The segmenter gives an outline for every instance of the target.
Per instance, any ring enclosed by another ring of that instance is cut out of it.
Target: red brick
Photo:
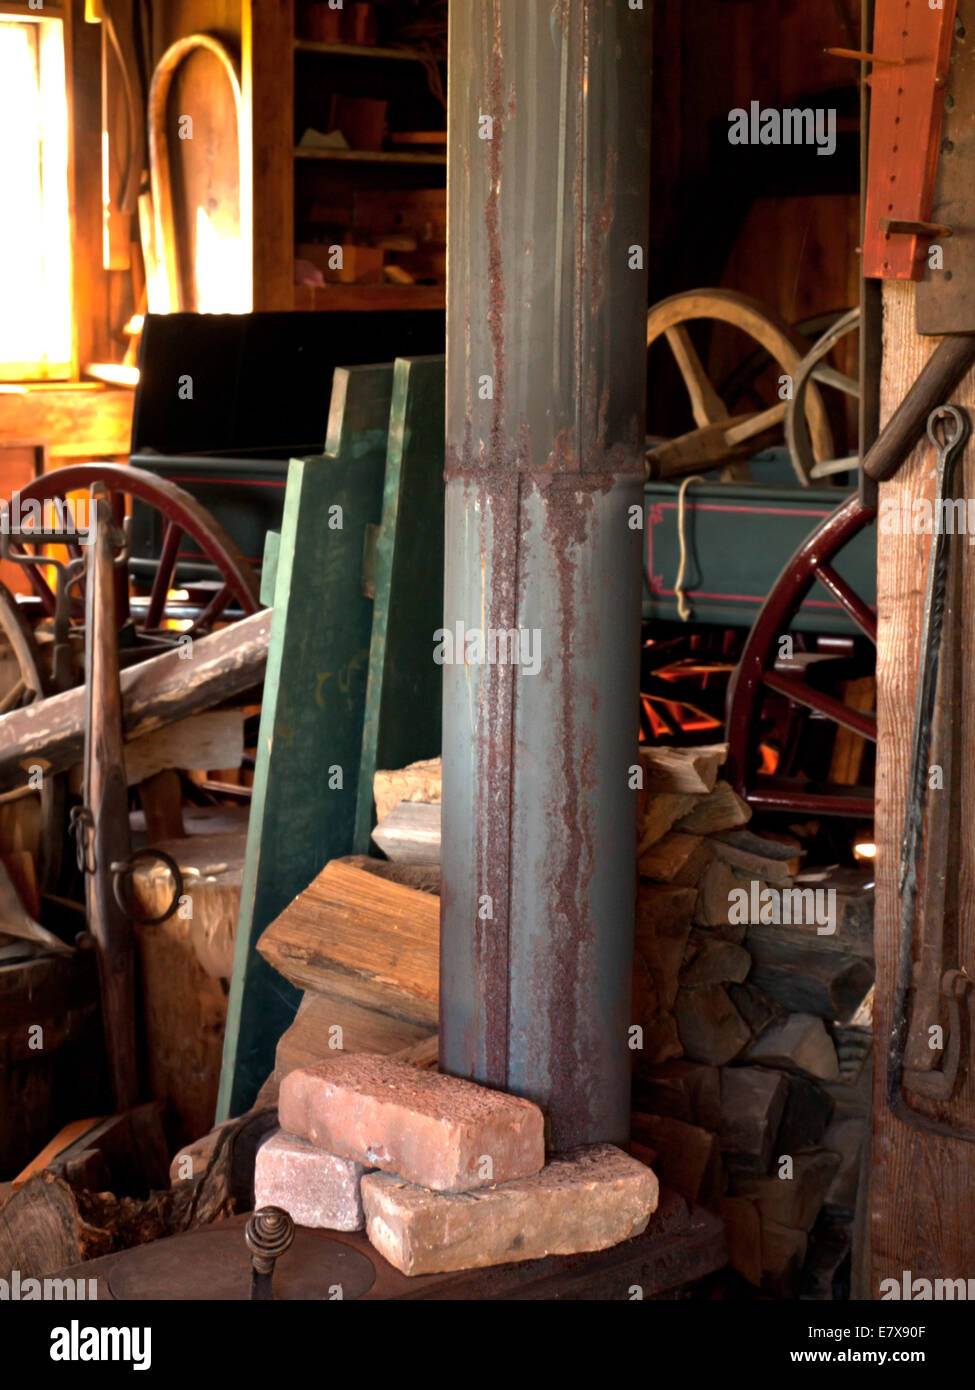
[[[399,1176],[416,1185],[444,1192],[460,1192],[535,1174],[544,1164],[543,1115],[535,1104],[449,1076],[416,1068],[393,1058],[362,1054],[343,1054],[290,1074],[282,1081],[278,1115],[283,1128],[306,1139],[326,1151]]]
[[[298,1226],[349,1231],[362,1229],[364,1223],[359,1183],[366,1170],[360,1163],[331,1155],[293,1135],[278,1130],[258,1148],[255,1167],[255,1209],[265,1206],[278,1206],[287,1211]]]
[[[642,1233],[658,1203],[658,1179],[648,1167],[611,1145],[600,1145],[574,1151],[550,1163],[539,1174],[474,1193],[448,1194],[430,1192],[381,1173],[366,1174],[361,1186],[368,1238],[383,1257],[407,1276],[483,1267],[558,1254],[603,1250]]]

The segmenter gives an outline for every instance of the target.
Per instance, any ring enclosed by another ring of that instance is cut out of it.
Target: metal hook
[[[953,405],[943,405],[935,408],[928,417],[927,426],[927,434],[930,441],[937,450],[952,451],[961,446],[967,439],[971,431],[971,423],[967,412]],[[938,437],[937,428],[939,423],[943,424],[944,439]],[[953,424],[954,428],[949,428],[949,422]]]

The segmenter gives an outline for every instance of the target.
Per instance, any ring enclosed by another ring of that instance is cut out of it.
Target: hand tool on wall
[[[897,974],[887,1073],[887,1095],[890,1108],[902,1121],[934,1133],[975,1143],[975,1133],[918,1111],[909,1104],[904,1093],[946,1103],[955,1095],[970,1045],[969,1010],[974,982],[959,965],[959,929],[960,769],[955,754],[955,739],[960,736],[961,707],[962,559],[945,522],[957,489],[958,465],[972,428],[967,412],[956,406],[944,406],[932,411],[926,431],[938,455],[935,507],[935,529],[930,552],[916,698],[909,795],[905,818],[899,885],[902,905]],[[941,786],[929,796],[930,769],[935,764],[942,769]],[[921,939],[915,965],[915,944]]]

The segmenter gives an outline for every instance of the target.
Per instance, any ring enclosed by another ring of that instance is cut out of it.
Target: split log
[[[720,1087],[720,1072],[718,1068],[694,1063],[684,1060],[671,1060],[636,1078],[633,1089],[641,1110],[676,1119],[717,1132],[721,1118]]]
[[[716,833],[709,841],[717,858],[750,877],[761,879],[779,886],[789,886],[798,867],[795,847],[783,844],[777,840],[756,835],[750,831],[736,830]]]
[[[680,819],[696,805],[698,798],[691,794],[679,793],[659,793],[644,795],[642,807],[638,800],[637,827],[638,856],[664,837]]]
[[[439,1069],[439,1034],[432,1034],[418,1042],[401,1049],[394,1054],[398,1060],[423,1068]]]
[[[725,1182],[716,1136],[701,1128],[672,1118],[637,1112],[631,1118],[631,1131],[636,1141],[657,1151],[657,1169],[662,1183],[675,1189],[690,1203],[706,1205],[719,1199],[724,1190]]]
[[[807,1233],[762,1220],[762,1235],[763,1291],[777,1299],[795,1299],[808,1247]]]
[[[740,984],[731,984],[728,988],[729,996],[756,1038],[770,1025],[785,1018],[787,1011],[775,1000],[761,989],[757,988],[750,979]]]
[[[718,1212],[725,1227],[728,1243],[729,1263],[746,1281],[756,1287],[761,1285],[763,1273],[762,1254],[762,1230],[760,1217],[754,1204],[746,1199],[738,1197],[725,1197],[720,1202]]]
[[[867,1123],[859,1118],[847,1118],[830,1125],[822,1139],[823,1148],[835,1154],[840,1161],[826,1195],[824,1205],[828,1208],[851,1214],[856,1211],[858,1191],[867,1135]]]
[[[835,1103],[824,1087],[810,1077],[794,1073],[787,1076],[788,1095],[779,1130],[778,1140],[780,1152],[792,1154],[820,1145],[835,1108]]]
[[[442,796],[442,760],[438,758],[415,763],[403,769],[391,771],[376,771],[373,781],[373,790],[377,821],[381,823],[401,802],[439,804]]]
[[[635,916],[635,931],[637,940],[656,935],[678,935],[690,929],[697,895],[694,888],[657,884],[641,879],[637,893]]]
[[[89,1222],[81,1213],[76,1196],[64,1180],[47,1171],[31,1178],[8,1199],[0,1210],[0,1278],[9,1280],[14,1269],[19,1270],[21,1280],[52,1275],[64,1268],[111,1252],[115,1244],[110,1232]]]
[[[748,823],[752,816],[751,808],[726,781],[718,781],[710,794],[698,801],[694,808],[677,823],[676,829],[689,833],[707,834],[740,828]]]
[[[873,1037],[871,1030],[852,1026],[847,1028],[839,1027],[834,1029],[834,1038],[840,1070],[841,1080],[849,1085],[856,1085],[860,1078],[864,1068],[871,1058]]]
[[[829,1301],[845,1295],[836,1293],[838,1277],[846,1287],[850,1282],[850,1276],[841,1276],[840,1271],[851,1254],[852,1235],[851,1224],[848,1220],[831,1218],[824,1214],[812,1235],[802,1273],[799,1289],[799,1298],[812,1301]]]
[[[372,832],[372,840],[390,860],[399,863],[439,867],[441,858],[441,805],[416,802],[400,802]]]
[[[649,1066],[654,1066],[682,1056],[682,1048],[675,1019],[672,1013],[660,1013],[643,1023],[643,1048],[635,1053],[635,1065],[638,1072]]]
[[[297,1069],[334,1057],[337,1051],[384,1054],[400,1053],[404,1048],[429,1041],[430,1031],[429,1025],[408,1021],[332,996],[306,992],[293,1022],[278,1041],[275,1057],[275,1069],[280,1078]]]
[[[742,883],[729,865],[715,857],[706,865],[698,884],[698,894],[694,911],[694,922],[699,925],[716,928],[729,928],[729,917],[733,893],[742,887]],[[729,930],[735,934],[733,939],[743,940],[745,933],[745,925],[737,925]]]
[[[763,1221],[805,1232],[810,1232],[824,1204],[827,1192],[840,1166],[839,1155],[825,1150],[790,1155],[792,1175],[779,1177],[777,1170],[771,1176],[741,1175],[734,1179],[733,1187],[736,1195],[746,1197],[755,1202]]]
[[[342,863],[418,891],[426,892],[439,897],[441,889],[441,871],[439,865],[421,865],[401,864],[364,855],[354,855],[341,858],[333,862]]]
[[[661,1005],[669,1011],[676,1000],[681,965],[691,930],[690,918],[694,897],[693,890],[678,889],[641,882],[637,900],[635,947],[635,978],[640,961],[646,966]]]
[[[639,749],[639,759],[643,774],[644,789],[649,792],[708,794],[713,790],[719,770],[727,759],[728,744],[683,749],[646,745]]]
[[[123,670],[120,677],[125,738],[129,741],[187,717],[199,711],[238,697],[263,681],[271,622],[271,610],[264,610],[214,633],[195,640],[188,660],[177,649]],[[65,771],[83,758],[86,688],[79,687],[0,716],[0,790],[23,784],[28,767],[38,763],[49,772]]]
[[[721,1067],[739,1055],[752,1039],[749,1030],[721,985],[709,985],[698,989],[683,989],[679,991],[674,1011],[683,1052],[691,1060]]]
[[[834,1045],[820,1017],[797,1013],[789,1015],[783,1022],[771,1026],[750,1047],[746,1055],[748,1062],[803,1073],[824,1081],[836,1081],[839,1077],[839,1067]]]
[[[753,925],[748,928],[745,944],[754,962],[751,981],[791,1012],[815,1014],[825,1019],[846,1022],[855,1014],[873,984],[873,967],[869,962],[830,945],[830,938],[823,937],[811,942],[808,929]]]
[[[731,1168],[765,1174],[768,1170],[787,1098],[787,1081],[780,1073],[752,1067],[731,1067],[721,1073],[721,1121],[718,1132],[721,1151]]]
[[[439,982],[439,902],[428,893],[417,892],[339,862],[332,862],[309,885],[262,934],[257,947],[269,964],[300,988],[326,994],[433,1028],[437,1026]]]
[[[246,853],[247,831],[247,808],[223,808],[235,823],[235,828],[209,833],[190,834],[176,840],[160,839],[151,842],[175,859],[182,873],[184,902],[161,925],[172,939],[186,942],[205,973],[213,979],[229,979],[232,973],[236,929]],[[172,898],[172,877],[167,867],[159,861],[147,860],[137,862],[132,878],[133,895],[143,917],[154,917],[165,911]],[[205,832],[209,823],[201,818],[194,823]]]
[[[696,885],[713,854],[710,840],[702,837],[671,832],[638,856],[638,869],[640,875],[651,880],[680,887],[692,887]]]
[[[681,986],[690,989],[717,984],[740,983],[745,980],[751,967],[751,958],[747,950],[736,944],[719,938],[710,939],[701,931],[692,931],[680,979]]]

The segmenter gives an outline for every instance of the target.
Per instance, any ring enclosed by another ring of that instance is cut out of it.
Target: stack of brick
[[[301,1225],[346,1230],[363,1228],[380,1254],[405,1275],[428,1274],[607,1248],[643,1232],[656,1206],[659,1186],[651,1169],[609,1144],[580,1149],[546,1163],[543,1113],[528,1101],[379,1055],[343,1055],[287,1075],[278,1100],[281,1127],[258,1151],[255,1179],[255,1205],[281,1205]]]

